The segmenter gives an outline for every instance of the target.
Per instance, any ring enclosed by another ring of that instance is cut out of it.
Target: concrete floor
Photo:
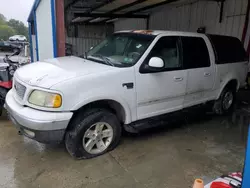
[[[154,188],[152,187],[180,188],[191,187],[192,183],[195,178],[203,178],[207,181],[230,171],[242,171],[244,160],[244,145],[239,135],[239,127],[228,124],[225,118],[212,116],[207,116],[200,118],[204,120],[191,120],[187,123],[180,122],[171,128],[159,128],[145,132],[139,135],[124,135],[120,145],[113,151],[100,157],[88,160],[75,160],[70,157],[63,146],[54,146],[41,144],[18,135],[16,130],[10,121],[5,118],[0,120],[0,187],[3,188],[46,188],[50,187],[71,188],[94,188],[98,187],[105,188],[118,188],[122,187],[137,188]]]

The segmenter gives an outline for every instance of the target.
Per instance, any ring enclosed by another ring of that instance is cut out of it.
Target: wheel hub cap
[[[226,111],[227,110],[232,106],[233,102],[233,93],[231,92],[227,92],[225,95],[224,99],[223,100],[223,107]]]
[[[95,124],[94,124],[88,129],[86,131],[83,137],[82,142],[84,148],[88,153],[93,154],[98,154],[102,152],[108,148],[113,139],[113,128],[107,123],[103,122],[99,122]]]

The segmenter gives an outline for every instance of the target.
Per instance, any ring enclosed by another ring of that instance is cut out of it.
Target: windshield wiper
[[[113,62],[112,64],[112,62],[109,58],[104,56],[100,54],[96,54],[92,55],[92,56],[101,58],[105,64],[112,66],[115,66]]]
[[[84,52],[84,54],[77,56],[84,59],[87,59],[87,52]]]

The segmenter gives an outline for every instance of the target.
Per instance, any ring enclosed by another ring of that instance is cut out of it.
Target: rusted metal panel
[[[64,13],[64,1],[58,0],[56,0],[56,24],[57,44],[57,53],[58,57],[66,56],[65,55],[65,30]]]
[[[113,2],[101,7],[95,11],[105,12],[112,11],[112,10],[125,5],[131,3],[135,2],[137,0],[115,0],[117,1],[113,1]]]

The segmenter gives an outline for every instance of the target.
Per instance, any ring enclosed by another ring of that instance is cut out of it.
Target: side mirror
[[[149,64],[148,64],[150,68],[159,69],[165,68],[164,67],[164,62],[161,58],[157,57],[153,57],[149,60]]]
[[[164,63],[163,59],[162,59],[158,57],[152,57],[149,61],[148,63],[143,64],[143,66],[141,66],[139,72],[142,73],[155,73],[163,71],[165,67],[165,63]]]

